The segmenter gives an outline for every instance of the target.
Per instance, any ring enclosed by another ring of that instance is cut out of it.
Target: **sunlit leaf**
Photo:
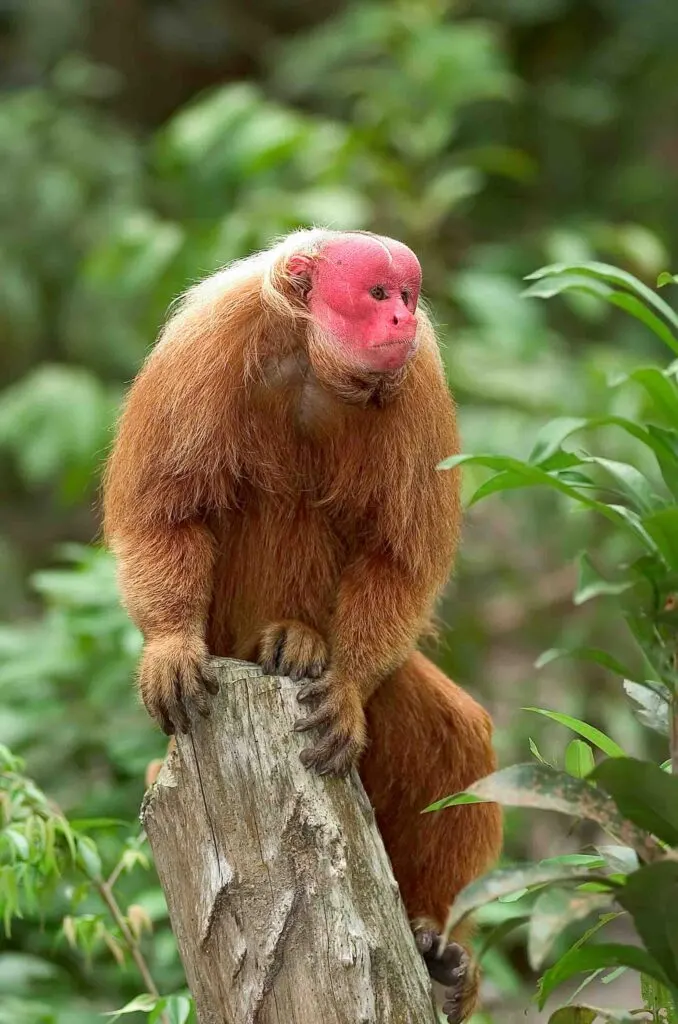
[[[610,757],[625,757],[625,752],[617,743],[600,730],[576,718],[562,713],[534,707],[527,707],[522,710],[536,713],[567,727],[589,741]]]
[[[592,770],[595,766],[595,761],[590,746],[582,740],[575,739],[570,742],[565,752],[565,768],[568,773],[576,778],[585,778]]]
[[[116,1011],[110,1011],[102,1015],[108,1017],[114,1021],[124,1015],[141,1012],[149,1012],[153,1010],[159,997],[148,994],[142,994],[137,996],[120,1009]]]
[[[558,772],[545,765],[532,762],[509,767],[493,773],[468,787],[464,794],[510,806],[540,808],[595,821],[622,844],[632,846],[643,858],[650,859],[658,852],[651,839],[621,815],[613,799],[587,780],[576,779],[564,772]],[[459,797],[452,796],[439,802],[438,807],[454,806]]]
[[[504,869],[497,869],[488,873],[465,887],[457,897],[449,913],[446,925],[447,936],[463,919],[481,907],[498,899],[520,891],[524,892],[531,887],[545,883],[570,881],[587,877],[590,873],[589,865],[533,864],[528,864]]]

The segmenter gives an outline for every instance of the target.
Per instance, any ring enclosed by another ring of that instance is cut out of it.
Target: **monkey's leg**
[[[463,887],[483,872],[497,857],[501,843],[501,812],[495,804],[467,805],[422,815],[422,810],[437,799],[459,791],[496,768],[491,742],[491,721],[485,710],[419,653],[413,653],[405,664],[382,683],[367,705],[368,744],[359,769],[378,822],[419,945],[432,977],[446,986],[444,1009],[451,1024],[467,1019],[477,1002],[479,972],[464,948],[454,941],[441,950],[438,939],[452,900]]]

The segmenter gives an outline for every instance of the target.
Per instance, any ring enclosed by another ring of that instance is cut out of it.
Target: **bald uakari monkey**
[[[440,459],[459,450],[454,405],[447,389],[434,329],[419,303],[422,269],[413,251],[398,241],[365,232],[315,230],[296,232],[271,249],[228,267],[191,289],[171,317],[129,392],[105,478],[105,534],[117,558],[123,599],[145,640],[139,671],[140,694],[149,712],[168,734],[190,729],[189,708],[207,716],[216,685],[209,654],[258,661],[266,671],[300,680],[298,698],[306,713],[295,726],[312,737],[301,758],[319,773],[345,773],[356,764],[371,802],[423,955],[433,977],[447,986],[444,1009],[452,1023],[466,1019],[477,1001],[478,973],[462,946],[453,941],[444,948],[437,938],[454,895],[495,860],[501,841],[500,810],[493,804],[468,805],[422,816],[422,808],[494,770],[490,718],[483,708],[416,650],[417,640],[430,629],[434,603],[448,576],[461,527],[458,473],[436,471]]]

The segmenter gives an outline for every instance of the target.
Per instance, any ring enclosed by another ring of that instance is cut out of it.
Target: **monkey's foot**
[[[326,668],[328,657],[328,648],[323,638],[315,630],[296,620],[284,620],[270,624],[263,632],[259,640],[257,660],[266,673],[288,676],[296,681],[307,678],[316,679],[320,677]]]
[[[447,1016],[448,1024],[461,1024],[469,1018],[476,1008],[479,988],[479,971],[467,952],[459,943],[451,942],[441,946],[441,936],[434,928],[427,924],[414,924],[414,934],[417,947],[422,955],[432,979],[445,987],[442,1010]]]
[[[303,750],[300,757],[305,767],[314,769],[320,774],[346,775],[357,761],[364,747],[366,730],[364,712],[357,692],[341,683],[327,671],[321,678],[310,681],[300,688],[297,698],[302,704],[310,701],[319,700],[316,710],[294,723],[295,731],[304,732],[314,728],[319,728],[320,737],[317,743]]]
[[[211,667],[207,648],[203,639],[174,633],[147,640],[139,669],[139,688],[142,699],[148,711],[159,723],[164,732],[169,736],[177,732],[187,733],[190,729],[189,707],[193,706],[204,717],[209,715],[211,708],[209,696],[217,693],[219,688],[215,670]]]

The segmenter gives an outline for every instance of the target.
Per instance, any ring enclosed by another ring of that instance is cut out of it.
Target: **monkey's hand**
[[[317,727],[319,731],[319,740],[313,745],[303,750],[300,756],[305,767],[313,768],[320,774],[346,775],[357,761],[365,745],[366,733],[365,715],[357,689],[336,676],[329,669],[322,677],[305,683],[298,692],[298,700],[302,703],[318,700],[317,709],[295,723],[295,731],[303,732]]]
[[[207,646],[202,638],[181,633],[172,633],[152,638],[146,642],[139,669],[139,688],[142,699],[150,715],[155,718],[167,735],[190,731],[189,706],[193,705],[204,718],[210,713],[209,695],[218,693],[218,682],[215,671],[210,664]]]
[[[327,644],[318,632],[298,620],[281,620],[270,625],[264,630],[259,640],[257,651],[257,660],[266,673],[287,676],[296,681],[304,679],[318,679],[326,668],[328,657]]]
[[[480,977],[478,968],[462,945],[453,941],[442,946],[440,935],[434,927],[424,922],[414,924],[414,934],[417,947],[422,955],[432,979],[445,987],[442,1011],[447,1017],[448,1024],[461,1024],[472,1015],[477,1006]]]

